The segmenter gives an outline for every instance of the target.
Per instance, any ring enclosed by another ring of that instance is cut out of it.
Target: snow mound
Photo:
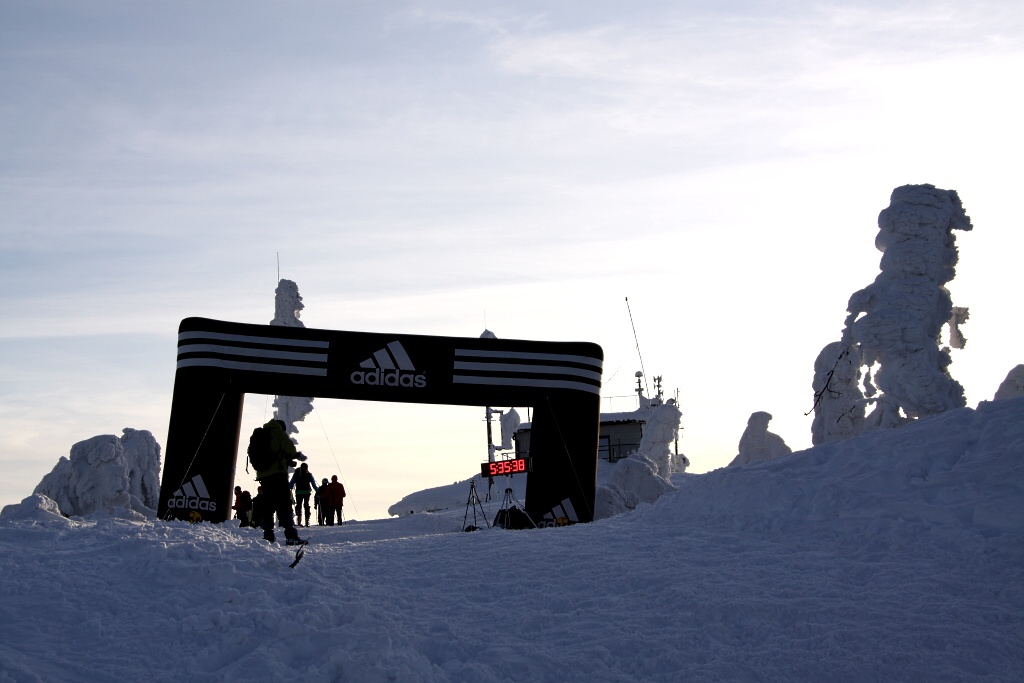
[[[62,515],[56,502],[42,494],[33,494],[17,504],[5,506],[0,511],[0,519],[11,522],[28,522],[48,524],[68,525],[72,523]]]
[[[659,475],[657,464],[646,456],[638,452],[634,452],[628,457],[608,466],[611,473],[607,478],[607,482],[597,487],[595,501],[595,520],[603,519],[634,510],[641,503],[653,503],[664,494],[676,489],[669,480]]]
[[[1024,532],[1024,397],[996,402],[982,402],[977,409],[961,408],[912,423],[897,430],[887,430],[811,448],[774,461],[722,469],[699,476],[675,477],[679,492],[664,497],[649,513],[665,523],[726,525],[735,528],[786,531],[809,525],[875,534],[898,528],[924,534],[937,527],[952,527],[984,536]]]
[[[264,542],[259,529],[100,515],[63,521],[41,495],[9,514],[53,523],[0,522],[0,680],[120,681],[301,680],[308,683],[348,680],[440,683],[530,681],[757,681],[1018,682],[1024,663],[1020,646],[1024,556],[1024,397],[953,411],[906,426],[829,444],[771,461],[695,475],[673,475],[680,488],[625,516],[562,528],[462,533],[468,482],[452,485],[460,507],[445,512],[306,529],[313,543],[295,569],[293,549]]]

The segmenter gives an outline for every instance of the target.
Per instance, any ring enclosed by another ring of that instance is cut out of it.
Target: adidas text
[[[360,385],[417,388],[424,388],[426,384],[426,377],[423,373],[418,374],[404,373],[398,370],[383,373],[379,368],[369,371],[358,370],[351,373],[350,380],[353,384]]]
[[[183,497],[171,497],[168,502],[168,508],[190,509],[213,512],[216,511],[216,502],[211,500],[206,499]]]

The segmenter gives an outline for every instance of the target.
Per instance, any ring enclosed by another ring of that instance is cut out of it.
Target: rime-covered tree
[[[849,385],[855,374],[863,375],[863,398],[875,407],[864,418],[859,431],[896,426],[905,422],[967,405],[962,386],[947,372],[951,362],[950,347],[941,347],[940,333],[944,325],[950,325],[950,345],[962,348],[966,341],[958,327],[968,318],[968,309],[954,306],[945,285],[954,278],[958,255],[953,231],[973,229],[956,192],[925,185],[905,185],[894,189],[889,206],[879,214],[876,247],[881,251],[880,272],[873,283],[850,297],[844,329],[838,347],[831,345],[821,352],[825,356],[830,348],[860,362],[856,373],[843,367],[846,377],[830,386],[820,374],[820,367],[829,361],[819,355],[814,385],[816,394],[815,417],[812,436],[816,445],[856,434],[862,398]],[[843,422],[844,411],[849,411],[849,421]]]
[[[293,280],[281,279],[275,291],[275,315],[269,325],[293,327],[306,327],[300,319],[301,311],[304,307],[297,285]],[[273,405],[275,409],[274,418],[284,421],[286,426],[286,432],[290,435],[298,433],[298,429],[295,423],[303,420],[313,409],[312,405],[313,397],[302,397],[276,396]],[[296,438],[292,436],[292,441],[297,443]]]
[[[728,466],[736,466],[771,460],[791,454],[792,450],[779,435],[769,432],[768,426],[772,418],[772,414],[762,411],[751,413],[746,428],[741,437],[739,444],[739,453]]]
[[[1015,366],[1010,372],[998,388],[994,396],[994,400],[1004,400],[1014,398],[1024,397],[1024,364]]]
[[[857,346],[844,346],[842,342],[834,342],[824,347],[815,361],[815,374],[812,386],[815,392],[815,413],[812,425],[812,441],[814,445],[855,436],[863,430],[866,400],[860,386],[862,377],[860,352]]]
[[[104,511],[109,512],[119,508],[130,509],[151,516],[158,504],[159,491],[160,447],[150,431],[125,428],[121,438],[114,435],[99,435],[72,445],[69,457],[61,457],[51,472],[44,476],[33,493],[43,495],[55,502],[63,515],[82,516]]]

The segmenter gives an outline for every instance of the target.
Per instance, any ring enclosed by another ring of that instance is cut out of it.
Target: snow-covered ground
[[[155,522],[135,513],[66,519],[29,501],[5,508],[0,523],[0,681],[345,681],[1024,681],[1024,397],[953,410],[911,425],[821,446],[772,461],[696,475],[672,475],[678,489],[626,515],[558,530],[460,532],[466,509],[308,529],[309,551],[293,570],[291,549],[263,542],[257,530],[220,525]],[[500,496],[486,504],[493,515]]]

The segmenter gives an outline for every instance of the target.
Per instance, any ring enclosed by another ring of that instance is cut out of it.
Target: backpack
[[[499,510],[492,525],[499,528],[519,530],[520,529],[527,529],[536,527],[531,518],[522,510],[518,506],[513,506],[506,509]]]
[[[272,436],[270,429],[262,426],[254,429],[249,441],[247,450],[249,461],[257,472],[264,471],[276,464],[278,457],[271,447]]]
[[[252,508],[252,501],[251,494],[247,491],[243,491],[239,497],[238,507],[240,511],[245,512]]]
[[[303,475],[303,471],[300,469],[296,471],[293,480],[295,489],[297,493],[308,494],[313,491],[313,485],[315,485],[315,477],[307,470]]]

